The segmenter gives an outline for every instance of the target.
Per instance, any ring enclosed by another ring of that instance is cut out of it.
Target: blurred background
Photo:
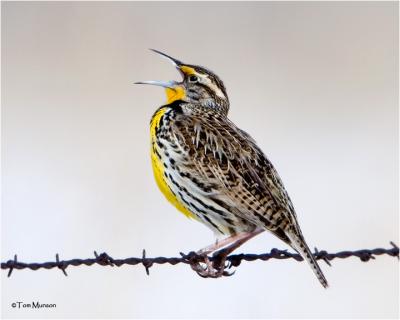
[[[214,241],[212,233],[203,225],[185,218],[164,199],[153,180],[149,156],[149,121],[154,111],[166,101],[161,88],[134,85],[134,81],[179,79],[179,73],[168,63],[147,49],[156,48],[188,63],[204,65],[217,73],[225,82],[231,102],[230,118],[240,127],[252,135],[277,168],[295,205],[303,231],[310,246],[331,252],[389,246],[389,240],[399,243],[398,168],[398,2],[28,2],[2,2],[2,262],[18,254],[19,261],[30,262],[54,261],[56,252],[63,259],[92,257],[94,249],[118,258],[140,255],[144,247],[150,256],[174,256],[204,247]],[[331,286],[324,291],[307,265],[293,260],[243,263],[232,278],[201,279],[187,266],[154,266],[147,277],[142,266],[106,267],[70,267],[66,278],[59,270],[15,271],[9,279],[2,270],[2,316],[6,318],[263,318],[398,318],[399,274],[397,258],[382,256],[366,264],[355,258],[333,261],[331,268],[320,263]],[[266,232],[244,245],[237,253],[261,253],[286,246]],[[11,302],[56,303],[56,309],[12,309]]]

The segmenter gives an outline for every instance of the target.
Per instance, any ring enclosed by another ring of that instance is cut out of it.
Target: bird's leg
[[[220,274],[220,277],[225,272],[224,270],[226,259],[228,255],[250,239],[264,231],[266,230],[262,229],[257,229],[250,233],[249,233],[245,236],[238,239],[226,247],[223,248],[213,253],[214,262],[213,265],[214,268],[217,269]]]
[[[249,236],[253,232],[245,232],[237,234],[225,238],[221,240],[217,240],[214,244],[208,246],[197,251],[197,254],[201,255],[208,254],[214,252],[223,247],[224,247]]]
[[[207,265],[204,267],[199,263],[191,265],[192,269],[197,272],[200,276],[205,277],[218,277],[217,274],[219,273],[218,270],[213,267],[213,263],[209,259],[207,255],[218,250],[221,248],[231,244],[247,237],[252,233],[248,232],[244,232],[242,233],[236,234],[225,238],[221,240],[217,240],[214,244],[208,246],[197,251],[196,254],[202,256],[204,259],[204,263]]]
[[[209,277],[216,278],[220,277],[224,275],[227,276],[232,275],[225,271],[224,272],[226,258],[229,254],[240,246],[247,241],[260,233],[264,231],[264,229],[257,229],[251,232],[245,232],[228,237],[218,242],[213,245],[209,246],[198,251],[197,254],[204,256],[204,261],[207,267],[203,268],[200,264],[190,266],[201,276],[204,277]],[[213,262],[209,261],[208,254],[214,252],[213,257]]]

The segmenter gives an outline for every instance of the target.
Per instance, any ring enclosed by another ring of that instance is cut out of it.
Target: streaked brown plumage
[[[181,82],[143,82],[165,86],[169,102],[157,110],[151,121],[152,151],[153,167],[156,179],[160,188],[167,197],[178,209],[208,226],[217,234],[227,235],[228,239],[208,248],[203,252],[208,253],[229,245],[230,252],[248,239],[264,230],[271,232],[302,255],[312,268],[323,286],[327,288],[327,281],[307,246],[299,226],[294,208],[279,176],[271,163],[252,138],[228,119],[229,102],[223,82],[213,73],[205,68],[186,64],[156,51],[172,60],[185,79]],[[207,270],[201,275],[220,276],[215,270]]]

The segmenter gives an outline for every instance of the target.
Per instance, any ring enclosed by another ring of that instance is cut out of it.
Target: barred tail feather
[[[286,232],[287,237],[290,239],[291,245],[303,258],[310,266],[323,287],[326,288],[328,287],[328,283],[323,273],[306,243],[302,235],[298,235],[293,231],[291,230]]]

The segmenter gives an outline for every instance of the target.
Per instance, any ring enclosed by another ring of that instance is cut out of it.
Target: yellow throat
[[[165,88],[166,93],[167,97],[167,104],[169,104],[173,102],[178,100],[182,100],[185,96],[185,91],[183,87],[181,86],[177,86],[173,88]]]

